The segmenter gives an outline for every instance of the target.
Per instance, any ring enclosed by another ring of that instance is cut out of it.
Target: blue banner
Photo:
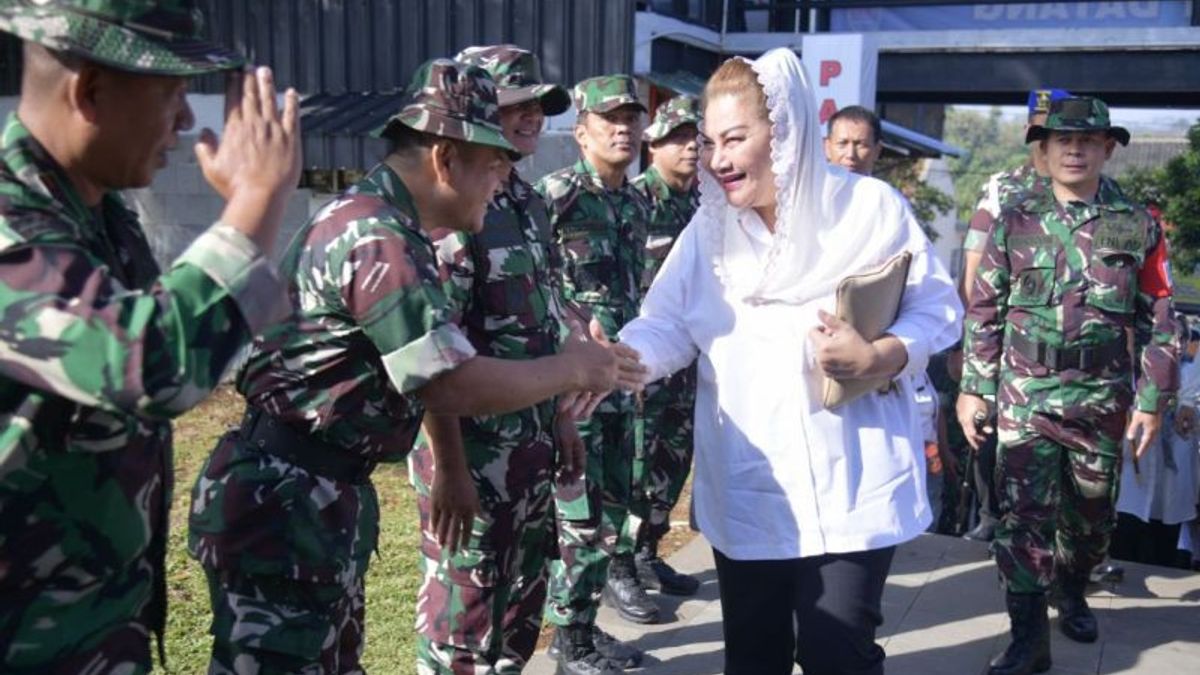
[[[924,30],[1108,28],[1190,26],[1191,2],[1184,0],[1162,0],[1158,1],[1096,2],[1036,2],[1017,4],[992,4],[831,10],[831,30],[837,32],[905,31]]]

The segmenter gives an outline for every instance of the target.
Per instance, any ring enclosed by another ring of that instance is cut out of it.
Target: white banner
[[[822,128],[836,111],[847,106],[858,105],[874,111],[878,62],[878,51],[871,39],[861,34],[820,34],[803,36],[801,59],[809,76],[816,98]]]

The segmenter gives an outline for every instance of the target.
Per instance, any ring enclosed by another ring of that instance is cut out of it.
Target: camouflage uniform
[[[95,205],[86,204],[65,171],[14,114],[0,132],[0,371],[2,430],[0,434],[0,673],[143,673],[151,670],[150,633],[162,636],[166,614],[165,554],[173,475],[170,419],[196,404],[216,386],[226,366],[253,333],[286,312],[281,283],[254,243],[231,227],[218,224],[199,237],[164,274],[158,269],[136,215],[112,192]],[[241,59],[213,46],[206,68],[157,41],[173,29],[195,35],[188,3],[135,3],[112,0],[36,8],[8,3],[0,11],[0,30],[118,68],[182,75],[237,66]],[[135,30],[109,23],[119,17],[143,24]]]
[[[553,399],[511,414],[461,418],[460,424],[467,463],[481,504],[469,544],[452,554],[438,545],[430,524],[434,455],[427,443],[420,443],[410,458],[410,472],[417,491],[423,537],[421,542],[423,582],[418,595],[418,672],[431,674],[518,673],[533,654],[541,626],[541,612],[546,595],[546,563],[555,546],[551,484],[556,463],[552,431],[555,410]],[[544,202],[514,169],[505,188],[490,205],[480,234],[438,230],[433,235],[449,304],[474,348],[483,355],[507,359],[530,359],[555,353],[565,332],[559,278],[561,263],[552,244],[548,213]],[[466,49],[455,59],[483,67],[498,81],[498,99],[514,104],[538,98],[548,114],[559,114],[570,104],[567,92],[559,86],[542,84],[537,59],[528,51],[507,45]]]
[[[422,229],[412,195],[391,167],[381,163],[349,190],[325,206],[295,235],[282,264],[297,313],[259,338],[237,381],[249,407],[242,427],[221,438],[194,485],[189,522],[189,551],[206,569],[214,611],[211,673],[250,672],[359,673],[363,636],[363,579],[378,539],[379,503],[369,475],[378,463],[400,461],[409,453],[424,413],[413,392],[476,355],[473,347],[452,320],[431,240]],[[425,63],[414,76],[403,108],[389,121],[428,133],[510,148],[498,127],[493,81],[483,71],[442,59]]]
[[[1152,217],[1103,183],[1093,203],[1060,204],[1046,184],[1039,185],[1014,208],[1001,212],[988,238],[966,320],[963,392],[996,396],[999,409],[998,479],[1005,513],[996,532],[997,564],[1011,594],[1031,594],[1046,590],[1058,574],[1083,575],[1103,559],[1115,521],[1114,504],[1123,431],[1130,406],[1149,413],[1168,409],[1177,385],[1177,349],[1163,233]],[[1107,109],[1090,99],[1070,99],[1053,104],[1045,129],[1108,129]],[[1133,368],[1127,344],[1127,330],[1136,335],[1137,391],[1132,391]],[[1077,100],[1090,102],[1090,114],[1079,116]]]
[[[624,535],[618,545],[617,553],[629,552],[642,545],[654,546],[670,529],[669,517],[681,494],[691,468],[693,449],[694,410],[697,374],[696,365],[692,365],[678,372],[648,385],[644,393],[642,410],[637,423],[640,428],[640,437],[633,467],[634,501]],[[676,239],[687,225],[699,204],[698,188],[694,185],[687,192],[678,192],[669,185],[654,166],[650,167],[632,183],[651,206],[642,283],[643,294],[648,290]],[[686,124],[699,125],[700,119],[698,100],[689,96],[678,96],[664,104],[643,136],[645,141],[654,142],[667,136],[678,127]]]
[[[550,208],[553,237],[564,259],[564,291],[566,299],[589,309],[608,335],[615,335],[620,327],[638,315],[649,209],[642,195],[628,182],[616,190],[608,190],[590,163],[582,157],[576,164],[544,176],[535,186]],[[580,431],[587,448],[587,463],[583,485],[556,486],[559,559],[552,562],[546,620],[558,626],[594,624],[598,596],[605,583],[609,558],[627,518],[631,497],[634,446],[635,398],[626,392],[615,392],[602,402],[590,419],[580,424]],[[607,76],[582,81],[573,89],[576,109],[600,113],[637,103],[631,77]]]
[[[1002,210],[1014,208],[1020,203],[1027,193],[1039,186],[1049,188],[1049,178],[1039,175],[1033,165],[1027,163],[1013,170],[993,174],[982,188],[976,211],[971,217],[963,244],[964,251],[982,253],[988,241],[988,234],[995,220]],[[1108,176],[1101,176],[1101,182],[1105,190],[1117,195],[1123,195],[1118,184]]]

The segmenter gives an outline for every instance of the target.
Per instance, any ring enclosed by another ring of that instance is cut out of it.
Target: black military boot
[[[680,596],[692,596],[698,591],[700,583],[697,579],[689,575],[680,573],[659,557],[657,551],[657,542],[647,542],[640,547],[635,556],[635,565],[638,578],[643,587],[652,590],[657,590],[664,594]]]
[[[1047,611],[1048,604],[1045,593],[1025,594],[1007,593],[1006,598],[1007,609],[1010,618],[1012,641],[1005,650],[991,661],[987,675],[1028,675],[1045,672],[1051,668],[1049,621]]]
[[[644,651],[617,639],[597,626],[593,626],[592,635],[596,650],[605,658],[623,668],[635,668],[640,665],[644,657]]]
[[[615,608],[622,617],[630,621],[643,624],[657,623],[659,611],[657,604],[648,596],[646,590],[639,582],[632,554],[615,555],[610,564],[608,578],[602,594],[602,600],[611,607]]]
[[[1088,570],[1081,573],[1071,571],[1059,575],[1057,592],[1055,594],[1055,604],[1059,613],[1059,625],[1061,632],[1073,641],[1084,643],[1092,643],[1098,639],[1098,627],[1096,618],[1088,606],[1085,596],[1086,587],[1088,582]]]
[[[592,636],[592,627],[588,625],[557,626],[548,654],[557,661],[556,675],[623,675],[625,670],[606,658],[599,652]]]

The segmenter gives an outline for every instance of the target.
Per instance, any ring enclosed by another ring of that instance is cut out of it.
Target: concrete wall
[[[165,267],[185,249],[187,245],[219,218],[224,206],[223,200],[205,181],[196,161],[192,147],[196,140],[196,136],[183,136],[178,147],[169,153],[167,167],[159,171],[152,185],[146,188],[125,191],[124,195],[131,208],[136,210],[149,237],[156,260]],[[279,256],[285,243],[296,229],[307,219],[309,211],[309,196],[307,190],[298,190],[287,203],[280,239],[275,248],[275,258]]]

